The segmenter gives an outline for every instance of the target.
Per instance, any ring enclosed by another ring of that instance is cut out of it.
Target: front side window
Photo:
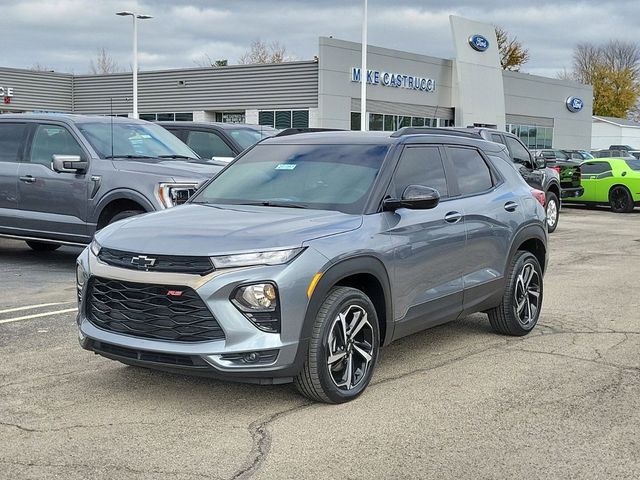
[[[233,151],[224,141],[219,135],[213,132],[199,131],[190,131],[187,138],[187,145],[198,154],[201,158],[210,159],[214,157],[235,157],[235,153]]]
[[[19,154],[26,131],[26,124],[0,123],[0,162],[17,162],[19,158]]]
[[[226,131],[240,146],[243,150],[253,145],[264,138],[270,137],[277,133],[277,130],[273,130],[266,126],[264,129],[242,128],[237,128],[227,129]]]
[[[53,155],[71,155],[82,156],[83,152],[77,141],[65,127],[56,125],[43,124],[38,126],[33,138],[29,158],[29,162],[40,164],[50,168],[53,157]]]
[[[186,158],[197,158],[196,154],[174,135],[159,125],[148,123],[127,123],[118,121],[111,124],[110,122],[78,123],[77,126],[94,149],[100,158],[173,158],[177,157]]]
[[[340,211],[346,213],[361,214],[388,150],[388,145],[279,145],[259,144],[238,159],[193,197],[193,203],[215,204],[282,206]]]
[[[640,171],[640,159],[636,159],[632,160],[625,160],[625,161],[629,168],[630,168],[635,171]]]
[[[511,152],[514,160],[530,161],[530,155],[527,149],[517,140],[507,136],[506,141],[507,145]]]
[[[401,198],[403,193],[407,186],[412,185],[419,185],[429,187],[437,190],[442,198],[448,197],[448,191],[444,168],[438,147],[407,147],[404,151],[400,160],[394,176],[393,185],[394,183],[395,198]]]
[[[452,162],[457,176],[459,189],[461,195],[470,195],[484,192],[492,188],[493,184],[491,172],[488,166],[478,151],[470,148],[466,148],[450,147],[449,150]]]

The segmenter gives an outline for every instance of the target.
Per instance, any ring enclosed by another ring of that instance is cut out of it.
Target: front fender
[[[126,188],[118,188],[108,192],[102,196],[98,202],[93,208],[89,216],[89,221],[92,223],[97,224],[100,214],[107,205],[113,201],[122,199],[134,201],[139,204],[148,212],[158,210],[159,206],[140,193],[138,191]]]

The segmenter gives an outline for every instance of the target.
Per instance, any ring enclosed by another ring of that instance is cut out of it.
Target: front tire
[[[613,212],[618,213],[630,213],[634,208],[634,203],[631,194],[627,188],[623,186],[617,186],[612,188],[609,194],[609,203]]]
[[[502,301],[499,306],[487,312],[491,326],[497,333],[515,336],[523,336],[529,333],[535,326],[539,319],[543,296],[543,277],[541,267],[536,257],[528,251],[518,251],[512,261],[510,272],[508,276]]]
[[[120,212],[115,215],[109,220],[108,225],[127,218],[145,213],[144,211],[140,210],[126,210],[121,212]]]
[[[59,244],[50,243],[35,241],[26,241],[27,245],[33,250],[37,252],[51,252],[57,250],[62,246]]]
[[[555,231],[557,227],[560,213],[560,203],[556,194],[552,192],[547,192],[546,197],[546,203],[545,208],[547,220],[548,233],[551,233]]]
[[[371,380],[377,359],[380,344],[378,319],[375,308],[371,301],[362,291],[347,287],[335,287],[329,293],[319,309],[314,323],[308,351],[303,368],[294,381],[296,387],[301,394],[315,401],[330,403],[342,403],[355,399],[365,390]]]

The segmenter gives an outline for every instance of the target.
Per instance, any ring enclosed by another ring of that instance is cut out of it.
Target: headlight
[[[165,208],[170,208],[185,203],[195,192],[199,184],[200,183],[193,181],[195,182],[167,183],[162,183],[158,185],[156,195],[161,204]]]
[[[296,248],[294,249],[264,252],[257,252],[242,254],[220,256],[210,257],[216,269],[238,267],[264,265],[278,265],[286,263],[293,259],[302,252],[304,248]]]
[[[280,332],[280,313],[277,288],[275,284],[270,282],[259,283],[239,286],[232,295],[231,301],[241,313],[258,328],[263,331],[273,333]]]
[[[76,276],[77,298],[79,305],[82,300],[82,294],[84,286],[88,276],[86,272],[80,263],[76,263]]]
[[[101,246],[97,241],[94,237],[90,245],[90,251],[93,255],[97,257],[99,254],[101,247]]]

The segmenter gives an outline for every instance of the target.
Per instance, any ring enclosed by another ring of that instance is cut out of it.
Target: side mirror
[[[532,159],[524,159],[516,157],[515,159],[514,157],[514,162],[518,164],[522,165],[527,168],[532,169],[534,168],[534,166],[531,160]]]
[[[547,164],[547,158],[543,157],[539,157],[535,159],[535,163],[537,168],[540,169],[546,168]]]
[[[52,169],[59,173],[82,173],[86,171],[88,166],[88,162],[82,160],[80,156],[76,155],[60,155],[54,154],[52,162]]]
[[[400,208],[415,209],[432,209],[438,205],[440,198],[438,191],[432,188],[419,185],[408,185],[404,191],[401,199],[385,199],[383,202],[383,210],[388,211],[394,211]]]

